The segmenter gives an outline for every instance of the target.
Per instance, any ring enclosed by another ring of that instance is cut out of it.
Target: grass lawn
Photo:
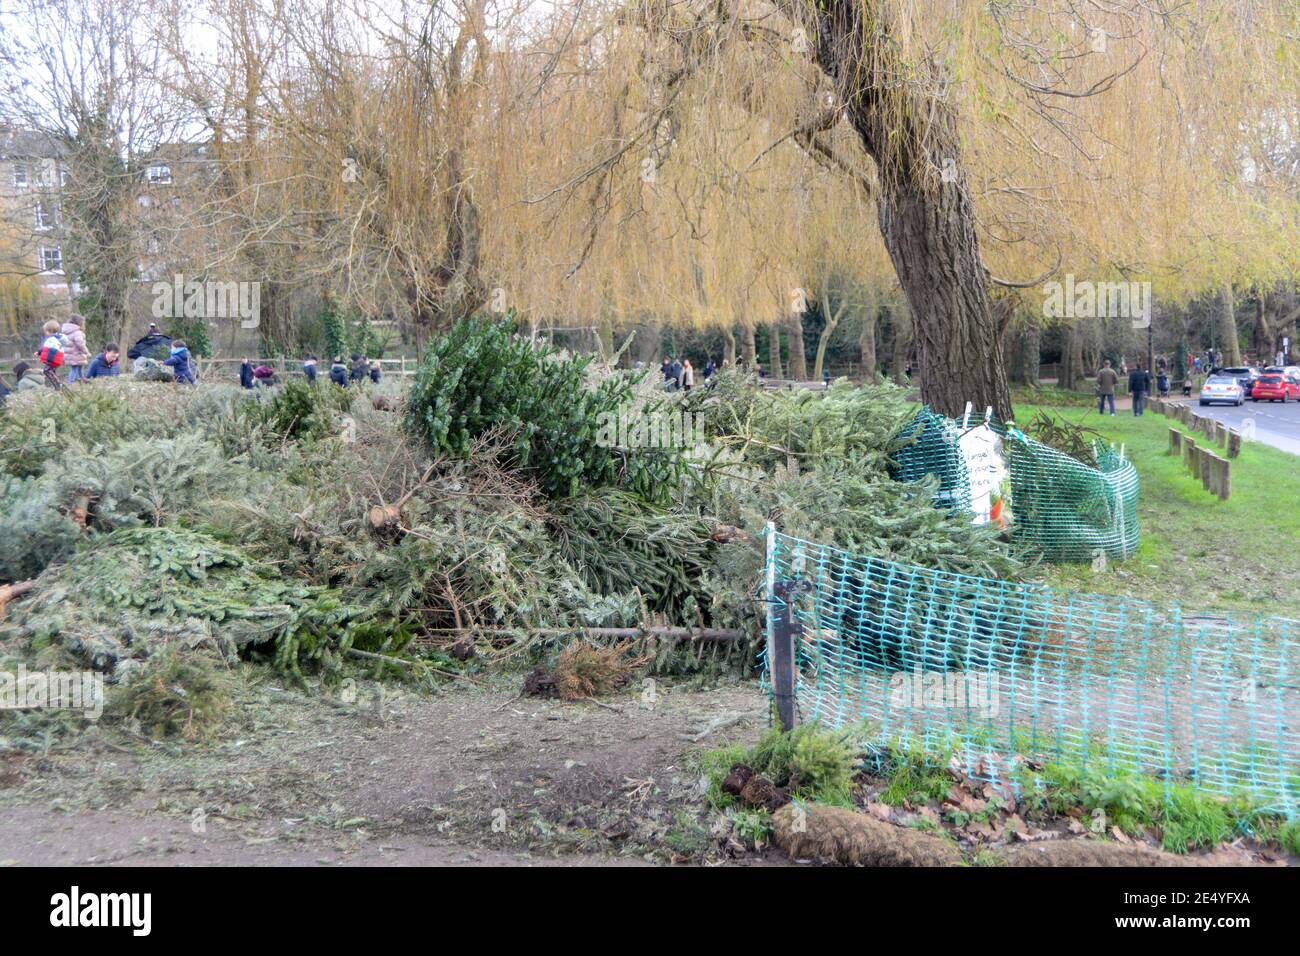
[[[1072,590],[1132,595],[1191,608],[1222,608],[1300,618],[1300,458],[1257,442],[1244,442],[1240,457],[1232,462],[1232,492],[1229,501],[1220,501],[1185,471],[1181,459],[1167,455],[1169,426],[1189,431],[1173,419],[1150,412],[1140,418],[1124,412],[1112,418],[1098,415],[1095,408],[1041,408],[1095,429],[1116,446],[1123,445],[1141,480],[1138,508],[1142,541],[1134,557],[1096,574],[1089,564],[1045,566],[1047,583]],[[1040,409],[1029,405],[1016,407],[1018,421],[1029,422]]]

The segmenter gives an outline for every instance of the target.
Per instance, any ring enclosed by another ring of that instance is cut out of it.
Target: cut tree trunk
[[[835,84],[849,122],[879,169],[878,219],[882,237],[911,309],[922,399],[935,410],[954,417],[960,415],[969,400],[979,409],[990,405],[1004,421],[1013,418],[998,327],[990,301],[988,275],[982,262],[969,181],[961,163],[961,147],[952,100],[943,95],[947,83],[940,64],[904,62],[878,0],[825,0],[807,13],[817,21],[816,62]],[[920,70],[921,81],[902,79]]]

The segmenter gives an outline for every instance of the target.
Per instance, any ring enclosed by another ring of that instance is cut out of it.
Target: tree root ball
[[[790,803],[774,814],[775,842],[792,858],[813,859],[823,862],[846,865],[891,866],[956,866],[963,860],[956,846],[937,835],[897,826],[849,809],[806,803]]]
[[[723,793],[735,796],[740,796],[746,784],[754,774],[753,769],[743,763],[736,763],[731,768],[726,778],[722,781],[720,788]]]

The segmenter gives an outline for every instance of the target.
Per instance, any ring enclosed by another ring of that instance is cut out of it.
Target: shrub
[[[777,787],[792,786],[797,795],[820,802],[851,807],[852,779],[856,764],[857,751],[852,740],[855,728],[832,733],[814,722],[800,725],[788,733],[776,728],[766,732],[745,761],[754,771],[767,777]]]
[[[536,346],[506,326],[479,319],[463,320],[432,344],[418,371],[409,399],[405,424],[434,454],[468,455],[476,438],[495,430],[507,432],[513,444],[506,464],[527,471],[547,495],[558,498],[577,494],[581,489],[617,485],[649,498],[663,499],[670,493],[681,473],[682,454],[668,449],[615,449],[601,446],[596,439],[603,413],[616,416],[634,404],[636,379],[619,374],[590,383],[587,372],[592,358],[568,356],[547,345]]]

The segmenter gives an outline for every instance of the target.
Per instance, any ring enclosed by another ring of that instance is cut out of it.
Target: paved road
[[[1242,431],[1245,436],[1300,456],[1300,402],[1292,402],[1288,404],[1246,401],[1242,406],[1214,405],[1201,407],[1193,398],[1189,403],[1197,414],[1210,416]],[[1253,424],[1254,435],[1249,434]],[[1186,399],[1181,404],[1189,404]]]

